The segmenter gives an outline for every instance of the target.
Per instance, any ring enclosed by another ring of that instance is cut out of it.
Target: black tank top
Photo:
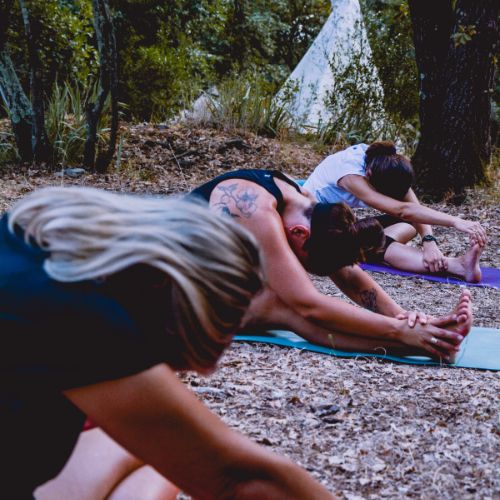
[[[194,189],[190,194],[204,199],[208,202],[213,191],[218,184],[228,179],[241,179],[253,182],[267,190],[272,195],[277,199],[277,210],[280,214],[283,212],[285,205],[282,193],[274,181],[275,178],[281,179],[289,184],[297,190],[301,194],[301,188],[293,181],[280,171],[274,170],[252,169],[241,169],[223,174]]]

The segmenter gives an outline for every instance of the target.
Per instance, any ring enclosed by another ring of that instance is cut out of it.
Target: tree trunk
[[[454,10],[450,0],[446,2],[437,2],[434,8],[430,9],[418,0],[409,0],[413,24],[417,66],[420,74],[420,105],[421,137],[413,159],[418,187],[434,199],[450,198],[459,204],[464,198],[465,188],[484,180],[491,152],[490,129],[491,97],[494,73],[494,57],[498,34],[497,22],[498,6],[496,0],[457,0]],[[464,33],[468,34],[466,38],[459,38]]]
[[[87,125],[87,138],[85,144],[83,166],[103,172],[106,170],[114,154],[116,143],[118,124],[118,112],[117,89],[118,84],[117,67],[117,56],[115,34],[107,0],[93,0],[94,24],[100,60],[99,85],[98,95],[95,103],[89,102],[86,109]],[[111,93],[111,123],[110,138],[107,150],[96,161],[97,129],[99,120],[107,98]]]
[[[109,67],[109,85],[111,104],[111,117],[109,143],[107,149],[103,154],[99,156],[96,165],[98,171],[102,172],[106,171],[113,158],[115,151],[117,139],[117,134],[119,122],[118,97],[118,61],[115,32],[112,17],[106,5],[104,5],[106,11],[108,27],[108,45],[109,57],[108,61]]]
[[[32,145],[34,160],[47,162],[51,160],[52,156],[52,150],[46,133],[45,124],[44,98],[43,91],[42,66],[37,45],[40,31],[40,24],[37,18],[30,19],[28,7],[24,0],[19,0],[27,41],[30,71],[30,83],[32,110],[33,115],[32,124]]]
[[[12,8],[13,0],[0,1],[0,94],[5,105],[8,111],[17,148],[20,157],[22,161],[32,161],[31,135],[32,123],[31,119],[32,113],[31,104],[26,96],[15,71],[12,61],[6,48],[5,47],[6,37],[10,14]]]
[[[0,50],[3,50],[7,35],[7,31],[9,23],[10,18],[10,14],[12,9],[13,0],[0,0]]]
[[[33,155],[31,142],[32,126],[32,107],[19,81],[10,57],[6,50],[0,50],[0,93],[3,101],[7,107],[16,144],[19,155],[22,161],[29,162],[33,160]]]

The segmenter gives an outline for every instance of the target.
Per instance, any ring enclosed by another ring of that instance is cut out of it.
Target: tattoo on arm
[[[360,291],[360,295],[361,303],[365,308],[374,312],[379,312],[377,301],[377,295],[376,291],[373,287],[372,289]]]
[[[221,197],[219,202],[214,205],[214,208],[220,210],[223,214],[232,216],[233,217],[239,217],[239,215],[231,212],[228,205],[232,201],[243,217],[250,218],[257,208],[256,202],[258,195],[254,194],[251,189],[247,188],[237,192],[238,187],[238,183],[227,186],[216,186],[223,194]]]

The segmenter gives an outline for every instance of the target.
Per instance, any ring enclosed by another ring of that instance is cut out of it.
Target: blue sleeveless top
[[[284,209],[284,201],[282,193],[274,181],[275,178],[285,181],[293,187],[300,193],[301,189],[297,184],[280,171],[274,170],[252,169],[242,169],[229,172],[221,175],[194,189],[190,194],[202,198],[208,202],[213,191],[220,182],[230,179],[239,179],[251,181],[267,190],[272,195],[277,199],[277,211],[281,214]]]
[[[9,458],[4,465],[2,487],[6,498],[32,498],[32,491],[40,484],[55,476],[67,460],[81,430],[86,416],[62,395],[63,390],[120,378],[143,371],[175,355],[178,338],[172,333],[173,315],[170,309],[170,287],[151,285],[166,280],[164,275],[146,266],[138,266],[127,269],[102,281],[91,280],[72,283],[57,282],[49,277],[42,266],[47,254],[38,247],[25,244],[21,229],[12,234],[7,227],[8,218],[5,214],[0,220],[0,439],[3,455]]]

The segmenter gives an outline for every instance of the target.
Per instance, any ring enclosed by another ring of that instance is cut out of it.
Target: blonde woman
[[[18,203],[0,222],[0,332],[2,336],[0,398],[0,439],[4,459],[1,494],[6,498],[31,498],[36,486],[55,476],[66,462],[79,435],[86,415],[141,463],[149,464],[192,496],[212,498],[330,498],[330,494],[299,467],[259,447],[228,428],[212,414],[177,380],[174,370],[194,369],[201,373],[213,370],[254,295],[261,289],[259,254],[251,236],[244,230],[194,204],[173,200],[146,199],[81,188],[51,188],[33,193]]]

